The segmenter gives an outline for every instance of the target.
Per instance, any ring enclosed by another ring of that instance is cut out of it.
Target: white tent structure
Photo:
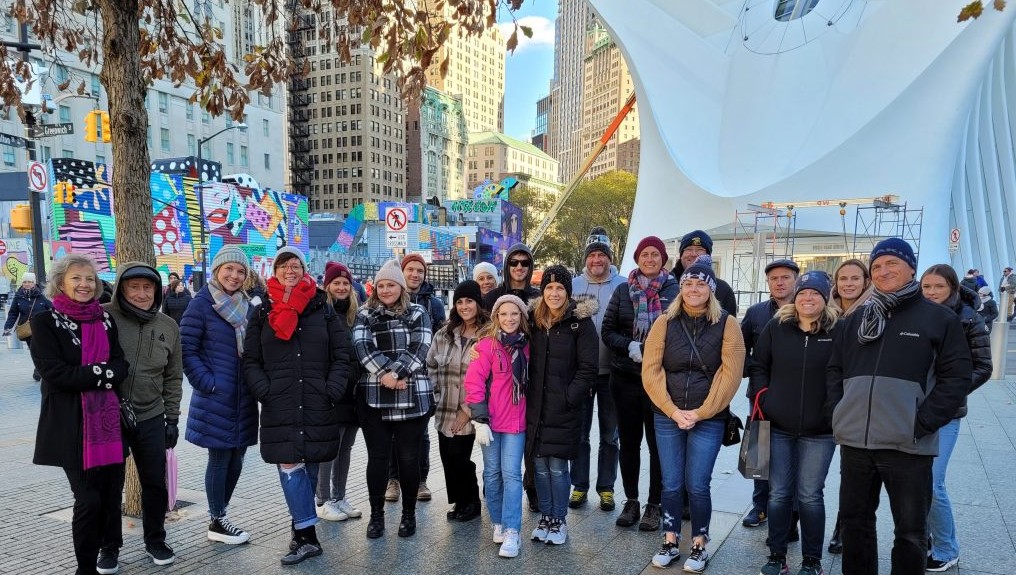
[[[670,237],[731,222],[735,210],[750,204],[861,197],[897,194],[910,205],[924,208],[919,267],[950,260],[957,268],[978,267],[987,275],[1016,260],[1016,155],[1012,136],[1016,133],[1016,6],[999,13],[988,8],[979,20],[957,24],[956,16],[965,1],[875,0],[589,0],[621,46],[635,80],[642,133],[639,185],[628,241],[629,250],[646,234]],[[961,230],[960,250],[952,256],[948,253],[950,229]],[[837,210],[829,210],[829,229],[840,226]]]

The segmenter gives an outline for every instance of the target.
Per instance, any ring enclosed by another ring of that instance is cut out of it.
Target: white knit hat
[[[492,275],[499,284],[500,280],[497,268],[492,264],[488,262],[480,262],[475,265],[472,274],[473,280],[478,282],[479,275],[485,272]]]
[[[29,281],[34,283],[37,281],[36,274],[32,272],[25,272],[22,277],[22,282],[24,282]]]
[[[375,286],[383,280],[393,281],[401,286],[403,290],[407,289],[406,280],[398,260],[393,259],[386,262],[382,266],[377,273],[375,277]]]

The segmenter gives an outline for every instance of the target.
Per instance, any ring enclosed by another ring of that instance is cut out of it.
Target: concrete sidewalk
[[[520,556],[512,561],[498,558],[487,517],[464,524],[445,521],[444,480],[433,429],[429,485],[434,492],[434,501],[418,504],[418,533],[410,539],[396,537],[400,504],[388,504],[386,537],[373,541],[365,538],[366,518],[318,525],[325,554],[295,567],[282,568],[278,562],[289,541],[289,520],[275,468],[262,462],[257,447],[251,449],[230,510],[231,519],[253,534],[250,544],[239,546],[218,545],[204,539],[207,519],[203,482],[206,452],[181,440],[178,450],[181,506],[167,523],[168,543],[176,549],[177,562],[169,567],[155,567],[144,553],[139,520],[125,518],[125,545],[121,553],[121,573],[269,574],[274,573],[348,573],[439,574],[606,573],[617,574],[660,573],[648,564],[660,541],[659,534],[618,528],[613,524],[624,500],[619,479],[617,485],[618,510],[601,513],[594,495],[584,509],[569,511],[569,541],[557,548],[524,542]],[[0,386],[0,574],[72,573],[74,568],[70,523],[71,494],[61,470],[30,464],[39,407],[38,384],[31,380],[32,365],[26,349],[12,350],[0,348],[0,359],[5,375]],[[992,381],[970,397],[970,414],[964,421],[950,467],[949,481],[962,552],[959,568],[949,571],[963,575],[1016,573],[1016,551],[1012,534],[1016,527],[1016,373],[1010,381]],[[722,449],[713,474],[712,558],[707,573],[754,575],[766,558],[766,528],[746,529],[739,523],[750,502],[751,484],[736,472],[736,447]],[[347,498],[368,514],[365,478],[366,454],[361,436],[355,446]],[[879,535],[883,574],[887,572],[892,529],[886,502],[880,514]],[[829,535],[836,514],[839,476],[838,458],[831,467],[826,492]],[[829,575],[840,574],[838,556],[823,559]],[[742,416],[747,412],[744,396],[739,393],[732,407]],[[790,561],[794,573],[800,560],[798,544],[792,544]],[[531,530],[537,516],[525,511],[523,535]],[[641,493],[648,493],[648,465],[644,462]],[[189,386],[185,385],[184,410],[189,402]]]

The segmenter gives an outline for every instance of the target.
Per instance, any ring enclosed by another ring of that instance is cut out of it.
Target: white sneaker
[[[331,521],[345,521],[349,516],[338,508],[335,501],[329,500],[324,503],[324,504],[316,506],[316,509],[318,517],[324,520]]]
[[[551,545],[561,545],[565,543],[567,539],[567,525],[563,520],[557,519],[553,519],[550,523],[548,534],[546,538],[546,544]]]
[[[517,530],[511,529],[507,529],[504,533],[504,541],[501,546],[499,552],[499,557],[512,558],[517,557],[520,547],[520,536]]]
[[[344,513],[350,518],[359,518],[362,516],[362,512],[358,509],[353,506],[347,501],[344,499],[335,502],[335,504],[340,511]]]
[[[702,573],[705,569],[710,556],[706,549],[697,545],[693,545],[690,554],[683,567],[683,571],[694,573]]]
[[[531,536],[531,541],[545,542],[549,533],[550,523],[550,519],[547,515],[542,516],[537,525],[533,530]]]
[[[493,524],[493,542],[500,544],[505,541],[505,535],[503,527],[501,524]]]

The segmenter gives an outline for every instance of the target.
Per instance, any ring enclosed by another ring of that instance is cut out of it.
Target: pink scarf
[[[120,426],[119,403],[116,393],[108,388],[81,392],[83,427],[83,470],[101,466],[123,463],[123,446]],[[84,303],[75,301],[61,292],[53,300],[54,309],[81,325],[81,366],[106,362],[109,358],[109,342],[102,309],[97,300]]]

